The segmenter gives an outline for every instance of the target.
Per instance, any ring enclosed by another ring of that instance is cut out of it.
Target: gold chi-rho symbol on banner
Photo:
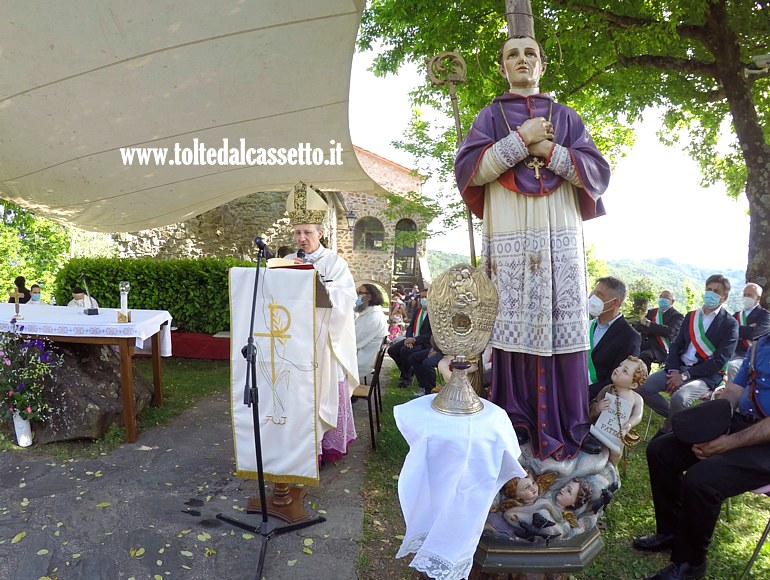
[[[282,346],[286,346],[286,340],[292,337],[286,331],[291,327],[291,316],[288,310],[284,307],[276,303],[274,298],[269,305],[270,319],[270,332],[266,333],[254,333],[255,337],[270,337],[270,357],[272,384],[276,385],[275,350],[275,346],[276,340]]]

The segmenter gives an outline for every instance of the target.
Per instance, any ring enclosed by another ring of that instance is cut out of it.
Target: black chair
[[[376,415],[377,432],[381,430],[380,421],[381,396],[380,387],[380,374],[388,342],[384,339],[377,354],[375,361],[374,370],[372,374],[371,384],[367,384],[364,376],[364,382],[357,387],[354,391],[351,398],[354,400],[359,399],[367,399],[372,448],[376,450],[376,443],[374,415]],[[374,400],[374,409],[375,413],[373,415],[373,398]]]

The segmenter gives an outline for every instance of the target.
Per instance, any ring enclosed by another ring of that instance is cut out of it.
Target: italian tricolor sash
[[[421,307],[415,319],[415,323],[413,329],[413,335],[415,338],[418,336],[426,315],[426,309]]]
[[[747,316],[744,310],[735,313],[734,316],[738,322],[740,326],[747,326],[748,324],[747,320]],[[748,350],[750,343],[748,339],[740,339],[741,344]]]
[[[657,335],[655,335],[655,338],[659,344],[663,347],[666,352],[669,352],[670,344],[670,339]],[[663,325],[663,311],[659,308],[655,308],[654,322],[659,325]]]
[[[715,348],[706,335],[702,321],[703,314],[700,308],[690,313],[689,331],[690,339],[695,347],[698,354],[702,359],[706,359],[712,356],[715,352]]]
[[[591,321],[589,330],[590,348],[588,355],[589,384],[593,384],[597,381],[596,370],[592,358],[592,353],[594,345],[594,334],[597,324],[597,318]]]

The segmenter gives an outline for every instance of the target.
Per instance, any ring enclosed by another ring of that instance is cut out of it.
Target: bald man
[[[757,283],[747,283],[743,290],[743,309],[733,314],[739,325],[739,338],[734,355],[728,366],[728,382],[732,382],[740,367],[752,342],[761,336],[770,332],[770,312],[759,304],[762,296],[762,289]]]

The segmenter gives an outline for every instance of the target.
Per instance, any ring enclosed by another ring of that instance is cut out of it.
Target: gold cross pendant
[[[533,159],[525,164],[527,167],[534,170],[535,174],[534,175],[535,179],[540,179],[540,168],[545,166],[544,160],[538,157],[533,157]]]

